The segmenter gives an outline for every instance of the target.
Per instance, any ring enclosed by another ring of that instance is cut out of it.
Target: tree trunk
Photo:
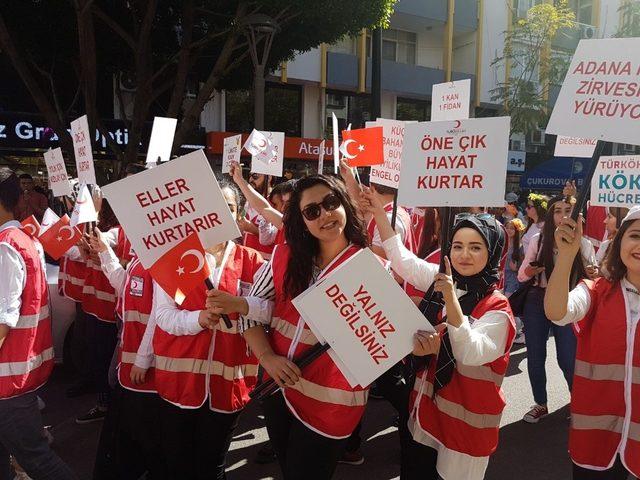
[[[171,118],[178,118],[185,96],[185,92],[186,84],[191,62],[191,55],[190,46],[193,38],[194,10],[193,0],[185,0],[183,10],[182,23],[184,26],[181,48],[178,62],[175,82],[167,112],[167,116]]]

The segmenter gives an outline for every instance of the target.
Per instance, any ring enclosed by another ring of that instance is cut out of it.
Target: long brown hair
[[[298,180],[292,193],[289,204],[284,213],[283,221],[286,241],[290,250],[290,255],[284,279],[284,291],[289,298],[293,298],[308,288],[312,280],[314,261],[320,250],[319,242],[307,229],[300,207],[301,196],[304,191],[317,185],[323,185],[329,188],[340,200],[346,214],[346,222],[344,234],[348,242],[363,248],[368,247],[368,236],[363,221],[358,217],[356,208],[350,199],[343,183],[332,177],[321,175],[311,175]]]
[[[554,258],[555,242],[554,235],[556,228],[554,220],[554,205],[559,202],[564,202],[564,196],[556,196],[549,201],[543,228],[541,232],[539,241],[542,245],[539,251],[537,260],[542,262],[542,266],[544,266],[546,278],[550,278],[555,265]],[[574,288],[580,280],[587,277],[582,255],[581,253],[575,257],[572,267],[570,278],[570,287]]]
[[[613,282],[620,281],[627,274],[627,268],[621,258],[621,241],[625,233],[635,221],[627,221],[621,225],[608,248],[603,264],[604,268],[607,272],[609,280]]]
[[[437,208],[429,207],[424,207],[424,223],[421,238],[421,243],[419,246],[417,256],[422,259],[425,258],[439,247],[441,227],[440,213]]]

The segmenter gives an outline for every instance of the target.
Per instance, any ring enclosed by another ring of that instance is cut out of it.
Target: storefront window
[[[265,90],[265,131],[279,131],[284,132],[286,136],[301,137],[302,109],[302,92],[298,86],[287,86],[268,84]],[[254,126],[254,115],[253,92],[245,90],[227,91],[225,96],[226,100],[226,130],[236,132],[250,132]]]
[[[372,110],[371,99],[369,95],[358,95],[346,93],[335,92],[327,93],[326,108],[326,131],[328,135],[332,135],[332,113],[336,114],[340,131],[346,129],[350,123],[352,129],[360,128],[364,128],[367,121],[375,120],[372,116],[371,112]]]
[[[396,117],[399,120],[407,121],[411,120],[418,121],[428,121],[430,118],[430,101],[398,98],[397,100]]]

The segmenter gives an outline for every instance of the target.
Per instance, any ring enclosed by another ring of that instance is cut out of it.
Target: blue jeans
[[[43,432],[42,418],[38,406],[36,393],[32,392],[14,398],[0,400],[0,480],[10,480],[14,478],[9,462],[9,454],[13,455],[29,476],[35,480],[71,480],[76,478],[69,468],[50,448]]]
[[[526,341],[528,365],[528,373],[535,402],[539,405],[546,405],[547,401],[545,364],[547,351],[547,343],[550,330],[553,331],[556,344],[556,355],[559,366],[563,373],[569,389],[571,389],[575,363],[576,347],[576,338],[571,326],[558,326],[547,319],[544,312],[544,298],[545,290],[537,287],[532,287],[528,293],[522,317],[526,333],[525,337]]]

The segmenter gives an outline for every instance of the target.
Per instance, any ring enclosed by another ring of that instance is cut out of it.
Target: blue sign
[[[562,190],[565,184],[569,180],[575,180],[578,188],[581,187],[584,181],[584,177],[587,172],[591,159],[576,158],[568,157],[556,157],[543,163],[523,175],[520,180],[520,188],[530,190]]]

